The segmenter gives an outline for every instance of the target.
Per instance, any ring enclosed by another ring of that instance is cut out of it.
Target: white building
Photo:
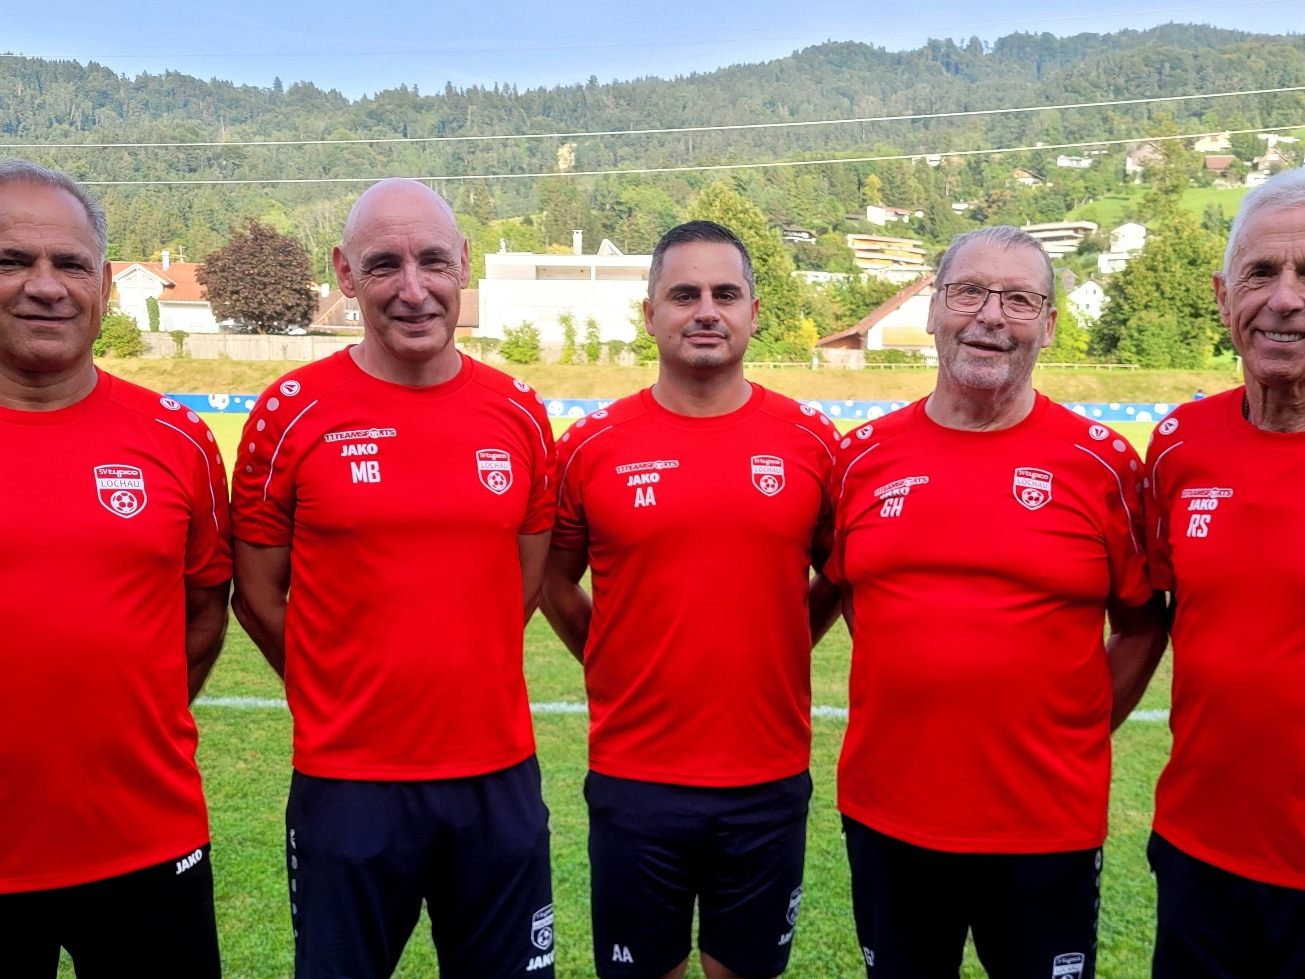
[[[1114,229],[1110,234],[1110,250],[1116,252],[1133,253],[1141,251],[1145,246],[1148,231],[1144,225],[1134,222],[1127,222]]]
[[[1095,223],[1084,221],[1067,221],[1026,225],[1021,228],[1036,239],[1052,259],[1077,252],[1080,243],[1091,234],[1095,233],[1098,227]]]
[[[159,332],[184,331],[190,333],[219,333],[220,329],[206,296],[206,290],[197,281],[196,274],[201,265],[197,263],[171,262],[169,252],[163,251],[161,262],[111,262],[111,269],[116,306],[125,314],[132,317],[142,331],[149,331],[148,298],[154,298],[159,304]]]
[[[1087,280],[1068,293],[1067,300],[1075,315],[1084,326],[1090,326],[1099,320],[1106,301],[1106,297],[1102,286],[1094,280]]]
[[[1192,146],[1195,151],[1201,153],[1216,153],[1231,147],[1231,140],[1229,131],[1224,133],[1206,135],[1196,140]]]
[[[867,222],[879,226],[883,226],[889,223],[906,222],[913,217],[923,217],[923,211],[884,205],[871,204],[866,207],[865,215]]]
[[[503,339],[505,329],[514,328],[526,320],[540,330],[541,343],[559,346],[563,341],[562,316],[569,313],[574,319],[578,342],[583,342],[586,322],[591,317],[597,321],[602,340],[633,341],[637,332],[631,317],[646,294],[651,255],[625,255],[605,238],[595,255],[579,254],[580,242],[578,232],[572,254],[557,255],[509,252],[486,253],[484,278],[479,281],[478,336]]]
[[[847,235],[846,241],[853,254],[853,261],[857,268],[878,278],[897,283],[909,283],[929,271],[927,261],[928,255],[921,240],[893,237],[875,234],[856,233]]]
[[[1083,170],[1091,168],[1095,161],[1087,157],[1065,155],[1061,154],[1056,159],[1056,166],[1060,168],[1083,169]]]

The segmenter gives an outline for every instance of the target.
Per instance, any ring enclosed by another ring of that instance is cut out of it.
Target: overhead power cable
[[[867,124],[1031,113],[1211,99],[1305,92],[1305,85],[1274,88],[1018,107],[963,110],[835,119],[701,126],[566,132],[414,137],[370,137],[331,139],[200,141],[186,142],[40,143],[0,143],[0,149],[60,149],[231,148],[353,145],[362,144],[417,144],[635,136],[642,135],[677,134]]]
[[[413,175],[411,179],[434,182],[534,179],[550,177],[574,177],[640,175],[663,173],[722,171],[916,160],[932,157],[967,157],[1050,150],[1076,149],[1136,143],[1197,139],[1209,134],[1205,131],[1174,135],[1153,135],[1063,143],[962,150],[948,150],[856,157],[734,163],[573,171],[546,171],[457,175]],[[377,176],[351,177],[279,178],[236,178],[181,180],[79,180],[82,184],[100,186],[172,186],[334,184],[369,183],[401,174],[384,174]],[[1229,135],[1288,131],[1305,127],[1303,122],[1293,125],[1224,131]]]

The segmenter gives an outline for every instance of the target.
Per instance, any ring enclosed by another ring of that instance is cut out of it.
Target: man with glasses
[[[845,438],[836,475],[835,546],[826,573],[844,586],[853,650],[849,725],[839,769],[839,799],[851,862],[855,919],[868,973],[878,979],[956,976],[968,930],[990,976],[1089,979],[1094,973],[1099,886],[1110,771],[1110,734],[1137,702],[1165,644],[1163,618],[1146,577],[1139,510],[1139,459],[1125,440],[1106,427],[1074,414],[1035,391],[1030,380],[1039,351],[1051,343],[1056,319],[1052,265],[1036,240],[1016,228],[994,226],[959,235],[941,258],[927,326],[937,345],[940,373],[929,396]]]

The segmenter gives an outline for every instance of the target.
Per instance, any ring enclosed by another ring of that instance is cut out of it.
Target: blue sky
[[[168,69],[267,87],[278,76],[285,84],[304,79],[354,98],[406,82],[433,93],[450,81],[457,86],[511,82],[523,87],[583,81],[593,74],[603,81],[649,75],[664,77],[784,56],[796,49],[829,40],[858,40],[896,50],[917,47],[929,37],[993,39],[1017,31],[1047,31],[1059,35],[1143,28],[1170,21],[1200,23],[1266,33],[1305,33],[1305,3],[1300,0],[1076,0],[1071,4],[1001,0],[983,2],[848,0],[802,4],[786,0],[717,3],[688,0],[662,0],[643,4],[590,0],[526,3],[521,0],[460,4],[453,0],[387,0],[370,4],[324,0],[311,4],[262,0],[112,4],[72,4],[70,8],[34,8],[28,0],[0,0],[5,26],[0,51],[35,56],[97,62],[129,75]]]

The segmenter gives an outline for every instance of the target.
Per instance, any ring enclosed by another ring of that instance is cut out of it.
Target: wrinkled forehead
[[[948,282],[966,281],[990,287],[1026,289],[1043,293],[1048,287],[1046,259],[1041,249],[1023,245],[1009,246],[977,241],[963,245],[954,255],[946,269]]]
[[[1269,263],[1275,265],[1294,264],[1298,266],[1305,262],[1305,204],[1266,206],[1250,216],[1232,244],[1230,268],[1234,270],[1249,264]]]
[[[94,227],[83,206],[74,196],[61,188],[28,182],[13,181],[0,184],[0,236],[9,247],[40,241],[47,245],[56,243],[65,251],[84,251],[98,257],[99,248]]]
[[[368,250],[378,239],[407,239],[425,244],[457,247],[461,242],[461,235],[451,208],[441,197],[423,185],[410,181],[387,181],[369,188],[354,205],[347,220],[342,241],[346,251]]]

